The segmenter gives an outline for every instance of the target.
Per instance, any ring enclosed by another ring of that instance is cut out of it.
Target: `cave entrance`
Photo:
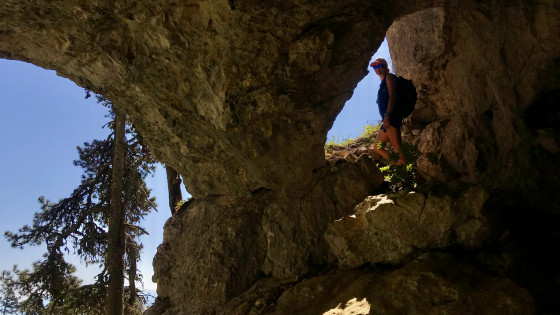
[[[73,165],[73,161],[78,159],[77,146],[95,139],[105,139],[111,130],[101,127],[109,121],[107,108],[98,104],[95,97],[85,99],[84,89],[67,79],[57,76],[55,71],[44,69],[25,62],[0,59],[0,146],[2,150],[0,161],[4,167],[0,168],[0,195],[2,202],[2,214],[4,219],[0,221],[0,230],[15,232],[24,225],[31,225],[34,213],[41,210],[37,198],[42,195],[53,202],[68,197],[80,182],[82,169]],[[138,268],[145,278],[145,290],[155,290],[156,285],[150,281],[153,271],[151,264],[158,245],[163,242],[163,226],[169,217],[167,180],[165,168],[158,164],[154,176],[148,176],[145,181],[157,200],[159,211],[149,215],[142,225],[151,235],[140,238],[144,246]],[[15,263],[22,269],[31,269],[31,262],[40,260],[47,247],[41,246],[27,247],[23,250],[11,248],[8,241],[2,239],[0,246],[4,258],[0,263],[0,270],[10,270]],[[79,268],[75,275],[86,283],[94,282],[94,277],[99,271],[96,265],[85,267],[78,257],[70,255],[67,261]],[[182,187],[183,199],[191,197]]]
[[[387,40],[386,37],[374,55],[373,55],[368,63],[368,68],[369,73],[359,82],[353,92],[352,96],[345,104],[342,110],[337,116],[332,126],[327,135],[327,140],[326,144],[344,144],[363,135],[366,131],[367,126],[376,126],[380,124],[381,118],[379,114],[376,102],[378,89],[380,82],[379,78],[369,66],[371,62],[378,58],[384,58],[388,62],[391,72],[394,73]]]

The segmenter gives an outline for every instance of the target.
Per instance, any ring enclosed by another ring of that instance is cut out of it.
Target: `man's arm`
[[[389,125],[389,117],[393,112],[395,105],[397,97],[397,94],[396,79],[395,75],[389,74],[388,74],[386,78],[387,87],[388,87],[389,96],[388,107],[384,118],[383,119],[383,125],[386,129]]]

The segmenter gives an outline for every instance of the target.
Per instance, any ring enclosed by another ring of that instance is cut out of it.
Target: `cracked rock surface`
[[[339,315],[396,314],[534,314],[535,304],[529,292],[508,279],[490,276],[473,265],[451,254],[429,253],[421,256],[397,269],[366,269],[340,270],[294,283],[283,284],[261,281],[241,296],[227,303],[217,314],[292,314],[296,315],[319,314]],[[271,288],[280,288],[280,293]]]
[[[472,188],[457,199],[447,196],[437,196],[432,194],[412,193],[392,199],[384,195],[370,196],[355,208],[355,212],[330,224],[325,236],[334,254],[342,266],[353,268],[369,263],[375,263],[399,265],[406,261],[411,254],[428,250],[441,249],[457,245],[473,248],[473,244],[483,244],[488,236],[489,227],[482,213],[484,203],[487,198],[487,194],[483,189]]]
[[[554,166],[557,159],[558,125],[558,109],[552,95],[557,95],[560,88],[560,69],[558,61],[560,42],[556,39],[560,32],[560,8],[551,2],[514,0],[502,3],[451,2],[447,5],[419,11],[401,18],[393,23],[386,34],[396,73],[413,80],[419,92],[419,100],[409,125],[409,135],[406,140],[416,143],[423,153],[432,153],[441,163],[431,164],[426,155],[419,160],[419,167],[426,176],[448,181],[457,179],[469,184],[482,184],[500,189],[524,193],[547,189],[547,194],[557,189]]]
[[[397,270],[387,271],[356,270],[347,272],[339,272],[304,281],[285,292],[278,300],[278,309],[280,314],[428,314],[490,314],[494,313],[509,314],[534,314],[534,302],[527,291],[509,280],[492,277],[481,272],[471,265],[465,264],[449,254],[426,254]],[[317,301],[309,306],[306,301]]]

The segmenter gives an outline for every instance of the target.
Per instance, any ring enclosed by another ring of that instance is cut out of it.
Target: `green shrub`
[[[381,172],[385,175],[385,179],[391,183],[391,189],[395,191],[405,188],[411,189],[416,188],[419,178],[417,172],[416,163],[421,154],[417,146],[404,142],[401,144],[401,150],[408,164],[397,164],[399,160],[399,153],[392,150],[389,151],[389,164],[380,167]],[[384,143],[380,143],[377,147],[382,148],[385,147]]]

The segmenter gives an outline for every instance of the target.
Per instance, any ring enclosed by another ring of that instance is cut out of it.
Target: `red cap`
[[[382,58],[378,58],[369,65],[372,66],[382,64],[388,65],[386,60]]]

